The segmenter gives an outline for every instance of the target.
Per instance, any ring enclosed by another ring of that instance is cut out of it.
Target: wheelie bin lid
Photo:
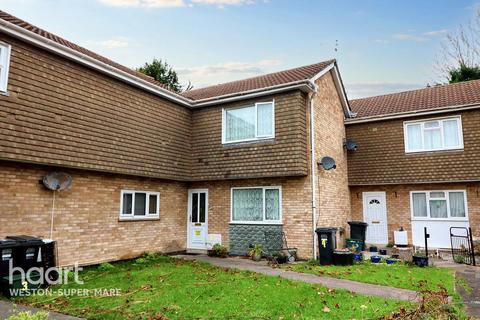
[[[368,223],[361,221],[348,221],[348,223],[350,226],[353,225],[358,225],[367,226],[368,224]]]
[[[42,245],[43,243],[42,239],[35,237],[24,235],[20,235],[18,236],[7,236],[6,239],[9,240],[16,242],[17,245]]]
[[[315,230],[316,233],[333,232],[336,232],[338,228],[334,227],[320,227]]]
[[[11,240],[1,239],[0,242],[0,248],[10,248],[16,246],[17,242],[13,240]]]

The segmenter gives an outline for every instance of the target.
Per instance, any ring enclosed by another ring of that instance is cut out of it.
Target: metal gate
[[[471,230],[471,228],[459,227],[450,227],[450,237],[451,245],[453,260],[458,263],[461,263],[475,266],[475,255],[473,247],[473,240]]]

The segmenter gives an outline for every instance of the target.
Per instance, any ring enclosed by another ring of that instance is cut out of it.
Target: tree
[[[153,77],[157,81],[165,85],[173,91],[178,93],[182,91],[182,86],[179,81],[176,71],[166,62],[164,62],[160,59],[154,58],[151,63],[146,63],[141,67],[136,70],[144,74]]]
[[[480,57],[480,9],[478,9],[474,17],[470,23],[466,25],[462,25],[456,30],[448,34],[442,46],[441,58],[437,60],[437,68],[442,78],[446,79],[450,83],[479,79]]]
[[[480,79],[480,67],[476,66],[474,67],[470,67],[466,65],[460,63],[460,67],[456,69],[450,70],[449,73],[450,76],[449,83],[454,83],[472,80],[475,80]]]

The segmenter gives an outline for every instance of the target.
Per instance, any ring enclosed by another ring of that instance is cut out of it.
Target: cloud
[[[123,7],[131,7],[152,8],[162,8],[183,7],[187,4],[182,0],[98,0],[103,4],[108,6]]]
[[[427,87],[423,84],[417,83],[407,83],[379,82],[377,83],[355,83],[345,84],[347,94],[349,99],[355,99],[398,92],[405,91]]]
[[[115,38],[102,41],[98,42],[98,44],[104,48],[109,49],[113,49],[126,47],[130,44],[129,43],[127,38],[119,37],[117,38]]]
[[[230,74],[228,75],[237,74],[248,74],[253,75],[260,74],[264,73],[266,68],[279,65],[281,61],[272,59],[270,60],[262,60],[255,62],[251,63],[247,62],[228,62],[212,65],[207,65],[178,69],[177,72],[182,75],[187,76],[199,77],[200,76],[209,76],[223,74],[223,75]]]
[[[417,42],[419,43],[428,41],[432,39],[433,38],[443,36],[448,33],[448,29],[441,29],[439,30],[435,30],[421,33],[417,34],[418,33],[399,33],[393,34],[390,38],[391,40],[396,41],[412,41]],[[386,39],[374,39],[373,41],[376,43],[381,43],[383,44],[392,42]]]
[[[254,4],[257,0],[96,0],[107,6],[122,7],[145,8],[163,8],[186,7],[191,7],[194,5],[214,5],[223,8],[227,6],[237,5],[235,6]],[[263,2],[267,2],[267,0],[263,0]]]

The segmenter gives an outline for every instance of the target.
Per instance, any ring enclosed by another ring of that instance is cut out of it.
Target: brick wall
[[[362,192],[371,192],[382,191],[386,192],[389,242],[393,242],[393,231],[398,229],[402,226],[409,231],[409,243],[412,242],[411,224],[410,191],[421,190],[439,190],[462,189],[467,190],[467,199],[468,211],[470,222],[474,236],[480,237],[480,183],[469,183],[465,184],[455,183],[450,184],[432,184],[410,185],[365,186],[351,187],[352,220],[356,220],[363,221],[363,207]]]
[[[200,189],[207,188],[209,192],[209,233],[217,233],[222,235],[222,243],[229,246],[229,233],[231,194],[231,187],[270,186],[282,186],[282,192],[283,229],[286,234],[289,246],[298,248],[298,254],[302,257],[310,257],[312,254],[312,238],[311,201],[311,192],[309,178],[303,177],[297,177],[293,178],[277,178],[238,180],[223,181],[201,182],[194,183],[190,185],[191,188]]]
[[[317,94],[314,99],[316,153],[315,160],[320,161],[322,157],[329,156],[335,159],[338,168],[333,170],[325,171],[321,166],[317,167],[317,184],[318,188],[317,197],[317,226],[322,227],[336,227],[347,228],[346,223],[350,216],[350,196],[348,186],[347,153],[343,146],[343,143],[345,138],[344,113],[334,82],[330,73],[316,81],[319,89]],[[343,245],[343,236],[340,235],[338,244]]]
[[[73,181],[72,187],[68,190],[57,193],[53,239],[58,241],[59,264],[70,265],[77,261],[82,264],[87,264],[128,258],[137,256],[144,252],[151,251],[171,252],[185,249],[187,198],[186,186],[179,182],[168,182],[160,180],[99,173],[87,171],[60,169],[71,174]],[[2,214],[0,214],[0,238],[10,235],[25,234],[48,238],[50,234],[50,219],[53,192],[48,190],[38,182],[51,168],[41,166],[13,163],[0,161],[0,197],[2,205]],[[160,192],[160,219],[152,221],[118,221],[121,189],[131,189]]]

